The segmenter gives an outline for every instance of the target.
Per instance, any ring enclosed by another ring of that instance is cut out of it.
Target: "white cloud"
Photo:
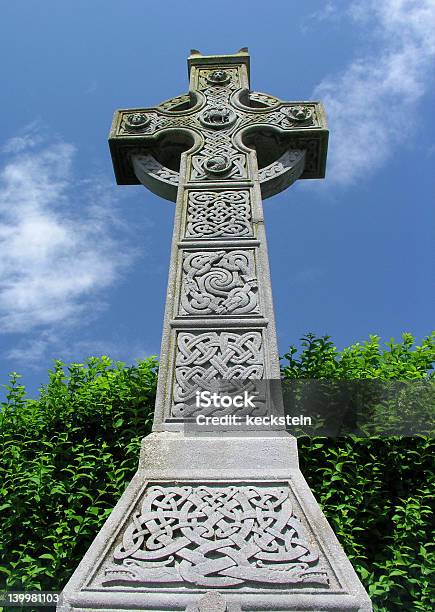
[[[329,181],[344,184],[353,183],[379,167],[392,153],[395,147],[415,125],[419,116],[418,103],[431,84],[435,51],[435,0],[361,0],[350,5],[348,16],[354,23],[364,28],[372,49],[350,63],[341,74],[324,79],[315,89],[314,97],[322,100],[325,106],[331,131],[327,173]]]
[[[41,143],[43,139],[41,132],[42,127],[39,121],[34,121],[22,129],[21,133],[10,139],[9,139],[1,149],[1,153],[19,153],[24,150],[27,150]]]
[[[40,335],[34,337],[34,351],[42,353],[50,337],[48,330],[74,325],[95,315],[104,305],[101,298],[102,292],[113,284],[126,264],[130,262],[134,254],[119,237],[120,222],[115,211],[111,190],[102,180],[84,181],[75,176],[73,169],[74,147],[66,143],[44,144],[34,151],[28,148],[37,144],[38,135],[30,133],[19,136],[22,140],[13,139],[3,148],[3,152],[12,153],[0,174],[0,328],[2,332],[23,333],[38,330]]]

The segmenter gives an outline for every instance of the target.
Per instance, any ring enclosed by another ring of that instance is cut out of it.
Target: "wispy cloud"
[[[350,19],[355,26],[363,28],[370,43],[371,51],[362,53],[339,74],[325,78],[315,89],[314,96],[324,102],[329,120],[331,132],[328,166],[328,181],[343,184],[353,183],[381,166],[391,155],[395,147],[415,125],[418,116],[418,103],[433,81],[433,61],[435,54],[435,0],[362,0],[351,3],[345,18]],[[329,5],[328,11],[322,13],[322,19],[337,14]]]
[[[35,120],[23,128],[20,133],[11,138],[1,147],[0,152],[6,154],[16,154],[22,152],[20,151],[28,150],[36,146],[42,142],[44,138],[42,134],[43,127],[39,121]]]
[[[42,354],[55,329],[70,327],[94,316],[104,307],[104,291],[112,285],[135,255],[134,251],[126,246],[119,230],[121,222],[116,212],[112,189],[101,179],[90,181],[79,179],[74,170],[75,147],[65,142],[46,143],[40,141],[39,133],[33,129],[9,141],[3,148],[7,160],[0,174],[0,331],[20,333],[38,332],[39,336],[33,336],[34,354]]]
[[[318,10],[314,11],[303,17],[302,21],[300,26],[303,33],[310,32],[317,24],[322,23],[326,21],[337,20],[339,19],[339,11],[340,9],[336,1],[335,3],[329,0],[324,2]]]

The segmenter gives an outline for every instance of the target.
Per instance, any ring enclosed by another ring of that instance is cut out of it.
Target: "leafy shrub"
[[[433,460],[435,446],[432,439],[420,436],[396,438],[360,438],[348,436],[340,438],[299,438],[298,444],[301,470],[369,594],[376,610],[382,612],[405,610],[420,611],[432,611],[434,594],[431,588],[431,580],[435,570],[434,535],[431,524],[434,479]],[[420,346],[414,346],[414,338],[409,334],[403,334],[402,343],[386,342],[387,350],[382,349],[379,337],[373,336],[363,344],[357,343],[339,352],[328,337],[317,338],[310,334],[302,339],[302,351],[292,346],[284,357],[287,361],[282,370],[283,378],[341,379],[416,380],[432,378],[435,355],[435,333],[423,340]]]
[[[112,363],[108,357],[88,359],[85,365],[73,364],[67,368],[58,360],[49,375],[49,382],[36,401],[27,399],[17,374],[12,374],[5,403],[0,414],[0,444],[1,448],[0,479],[3,502],[0,506],[0,568],[5,580],[1,586],[13,590],[61,590],[136,470],[141,439],[151,431],[157,375],[156,359],[145,359],[136,366],[126,367],[120,363]]]
[[[58,360],[37,400],[29,400],[17,374],[12,374],[0,415],[0,483],[2,495],[0,506],[0,589],[58,591],[64,586],[136,470],[141,438],[151,431],[157,376],[157,361],[151,357],[129,368],[106,357],[91,357],[83,364],[64,365]],[[431,609],[430,580],[434,559],[430,529],[430,490],[433,485],[432,440],[422,437],[391,439],[353,437],[339,438],[299,438],[301,468],[379,612],[402,610],[426,611]],[[300,350],[290,346],[282,372],[284,378],[365,378],[415,380],[431,376],[435,351],[434,336],[427,338],[417,347],[411,334],[404,334],[401,343],[390,342],[384,350],[378,338],[372,335],[369,341],[338,351],[328,337],[305,336]]]

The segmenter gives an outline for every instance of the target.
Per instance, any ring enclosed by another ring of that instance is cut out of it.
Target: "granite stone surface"
[[[109,142],[118,184],[140,184],[176,204],[175,217],[153,433],[143,440],[137,472],[64,590],[58,612],[136,610],[207,612],[308,610],[369,611],[373,607],[299,469],[296,440],[282,428],[275,431],[236,431],[193,433],[187,427],[201,411],[194,402],[196,392],[211,390],[216,382],[280,379],[280,374],[262,203],[262,198],[270,197],[299,179],[324,177],[328,135],[324,110],[319,102],[287,102],[249,89],[249,54],[245,48],[233,55],[203,56],[195,50],[189,58],[190,91],[152,108],[125,109],[115,112]],[[215,416],[220,410],[212,404],[206,415]]]

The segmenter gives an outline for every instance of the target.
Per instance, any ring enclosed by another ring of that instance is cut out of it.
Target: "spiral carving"
[[[223,251],[204,251],[185,254],[183,265],[183,276],[180,314],[201,315],[208,314],[246,314],[258,312],[258,283],[254,273],[253,251],[243,251],[237,250]]]

